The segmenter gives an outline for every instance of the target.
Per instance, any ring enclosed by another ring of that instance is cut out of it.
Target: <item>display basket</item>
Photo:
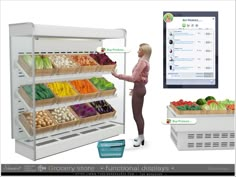
[[[115,116],[116,112],[116,110],[110,105],[112,109],[112,111],[111,112],[103,113],[99,113],[97,109],[91,104],[88,105],[90,105],[98,112],[99,116],[98,120],[99,118],[99,120],[104,119],[111,118]]]
[[[32,67],[29,66],[24,60],[22,55],[20,55],[18,61],[18,63],[21,67],[28,75],[32,77],[33,73],[32,72]],[[54,68],[50,68],[52,69],[35,69],[35,76],[48,76],[53,75],[56,71],[56,69]]]
[[[233,114],[235,113],[231,110],[207,110],[203,108],[204,113],[207,114]]]
[[[77,119],[78,119],[76,123],[78,124],[82,124],[92,122],[99,120],[100,115],[98,113],[95,115],[87,117],[83,117],[83,118],[74,111],[72,107],[69,108],[74,112],[74,113],[77,117]],[[89,103],[85,103],[87,106],[92,107]]]
[[[68,82],[67,82],[71,88],[76,94],[77,95],[64,96],[60,96],[56,95],[52,89],[51,89],[56,98],[56,103],[61,104],[59,103],[73,102],[73,101],[80,100],[80,94],[76,91],[78,90],[74,89],[72,85]]]
[[[80,66],[72,60],[71,56],[70,55],[66,55],[66,57],[67,57],[69,61],[73,62],[74,66],[70,67],[66,68],[68,67],[59,67],[54,63],[56,62],[52,60],[51,57],[63,56],[62,54],[60,55],[54,55],[50,56],[51,61],[53,65],[55,68],[55,72],[57,75],[72,74],[76,73],[80,70]]]
[[[99,93],[99,97],[103,97],[115,95],[116,91],[116,89],[113,89],[109,90],[100,90]]]
[[[97,121],[99,117],[98,113],[97,115],[86,117],[83,118],[79,117],[79,119],[78,124],[82,124],[92,122]]]
[[[114,95],[116,91],[116,88],[108,90],[101,90],[96,87],[95,84],[93,84],[94,83],[90,80],[89,80],[91,83],[92,84],[99,90],[98,98],[99,97],[104,97]],[[107,81],[104,77],[100,77],[103,79]]]
[[[80,54],[78,55],[72,55],[71,58],[78,66],[79,64],[79,70],[77,70],[77,72],[82,73],[95,72],[101,69],[100,68],[100,67],[94,59],[87,54]],[[82,65],[78,63],[80,62],[76,61],[76,57],[78,60],[78,57],[86,57],[86,60],[90,60],[89,61],[94,63],[94,65]]]
[[[35,100],[35,106],[38,107],[42,106],[51,105],[55,103],[56,103],[56,97],[53,92],[51,93],[55,96],[52,98],[45,99],[39,100]],[[18,89],[20,90],[18,91],[20,95],[28,105],[29,106],[32,108],[33,106],[33,101],[30,97],[25,91],[22,86]]]
[[[32,116],[31,119],[26,118],[30,116],[30,113],[29,112],[25,112],[21,114],[19,118],[20,122],[28,133],[28,134],[32,136],[33,134],[33,130],[34,132],[32,125],[30,125],[30,119],[32,122]],[[54,125],[46,126],[47,127],[36,128],[36,134],[40,134],[55,130],[57,128],[57,124],[55,120],[54,120],[51,115],[48,111],[44,111],[47,113],[47,118],[51,120],[52,121]]]
[[[78,95],[77,100],[82,100],[91,99],[95,98],[99,96],[99,92],[97,88],[88,80],[87,80],[89,85],[92,87],[93,87],[94,90],[96,90],[96,92],[92,92],[84,94],[79,92],[72,84],[70,81],[70,85],[74,88],[73,89],[77,91],[79,96]]]
[[[106,113],[101,114],[99,113],[100,114],[99,119],[100,120],[101,119],[105,119],[114,117],[116,113],[116,112],[113,108],[114,111]]]
[[[205,114],[205,110],[180,110],[175,106],[171,103],[170,102],[170,107],[174,110],[176,114],[183,114],[181,115],[186,114]]]
[[[67,107],[68,110],[69,108],[69,110],[75,118],[75,120],[69,121],[63,123],[59,123],[54,117],[52,114],[52,111],[54,110],[49,110],[50,113],[52,117],[57,124],[57,129],[61,129],[77,125],[79,121],[78,115],[73,111],[71,107]]]
[[[103,72],[110,72],[115,70],[116,66],[116,64],[111,64],[113,65],[100,65],[100,70],[98,71]]]
[[[99,141],[97,146],[100,158],[119,158],[123,156],[125,145],[125,140],[115,140],[111,141]]]

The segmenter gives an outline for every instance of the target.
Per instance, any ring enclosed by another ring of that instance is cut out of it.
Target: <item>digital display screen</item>
[[[164,56],[163,68],[164,78],[164,88],[218,88],[218,12],[163,12],[164,46],[163,56]]]

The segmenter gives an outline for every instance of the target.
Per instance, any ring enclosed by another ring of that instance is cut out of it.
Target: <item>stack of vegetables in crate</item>
[[[77,92],[72,86],[72,85],[67,82],[55,82],[51,83],[48,83],[47,85],[52,91],[56,96],[57,100],[57,103],[67,102],[74,101],[80,98],[79,97],[79,96]]]
[[[178,100],[180,101],[172,101],[170,105],[174,110],[177,114],[200,114],[202,109],[201,108],[201,107],[194,102],[190,101],[185,101],[182,99]]]
[[[86,80],[76,80],[70,81],[70,84],[78,91],[80,95],[80,99],[82,100],[86,99],[95,98],[98,96],[98,91],[89,80],[85,79]]]
[[[56,100],[55,96],[54,95],[50,89],[43,84],[36,84],[35,87],[35,106],[41,106],[53,104]],[[24,85],[19,88],[19,92],[22,97],[30,107],[33,107],[33,90],[32,85]]]
[[[89,122],[94,121],[96,121],[98,119],[98,115],[96,111],[93,107],[86,103],[82,103],[84,104],[78,104],[71,106],[71,107],[76,114],[77,114],[79,121],[80,124]]]
[[[114,95],[116,91],[115,87],[113,83],[108,81],[104,78],[103,77],[99,78],[98,77],[94,77],[90,79],[89,79],[95,86],[98,90],[99,89],[100,93],[99,96],[103,97],[101,96],[105,96]]]
[[[228,113],[233,113],[234,111],[234,105],[235,101],[227,99],[226,99],[222,101],[217,101],[214,96],[209,96],[205,98],[206,99],[201,98],[196,101],[196,103],[200,105],[206,112],[207,113],[223,113],[221,114]]]
[[[100,119],[102,119],[114,117],[115,113],[116,113],[115,109],[107,102],[105,100],[102,100],[98,101],[90,102],[90,103],[96,110],[100,115]]]
[[[71,59],[70,55],[49,55],[49,58],[52,62],[56,69],[56,74],[71,74],[75,73],[79,70],[79,66]]]
[[[49,112],[47,111],[37,111],[35,115],[35,123],[36,129],[35,129],[36,134],[43,133],[54,130],[56,128],[57,124],[52,117],[51,117]],[[33,127],[33,114],[31,113],[26,112],[21,114],[20,119],[21,122],[27,131],[30,135],[33,135],[34,130]]]
[[[55,69],[51,61],[48,56],[44,55],[35,55],[34,59],[33,61],[32,55],[20,55],[19,58],[18,62],[19,64],[29,76],[31,76],[33,75],[32,68],[34,62],[35,64],[35,76],[43,76],[52,75],[55,71]]]
[[[49,110],[52,116],[58,125],[58,129],[71,126],[76,125],[78,123],[79,123],[76,115],[70,107],[60,107],[62,108],[57,108],[50,110]]]
[[[72,55],[71,57],[75,63],[77,63],[80,67],[80,68],[79,72],[83,73],[92,72],[98,71],[97,70],[99,65],[96,62],[96,61],[87,54],[82,54],[78,55]]]
[[[116,62],[111,60],[105,53],[97,53],[95,54],[90,54],[90,55],[101,67],[100,71],[110,71],[114,70],[116,66]]]
[[[222,101],[216,101],[215,97],[211,96],[207,96],[206,98],[200,98],[195,102],[189,101],[185,101],[181,99],[178,101],[172,101],[170,105],[170,107],[174,109],[174,111],[178,114],[226,114],[230,113],[230,114],[234,113],[235,107],[235,101],[227,99],[226,99]]]

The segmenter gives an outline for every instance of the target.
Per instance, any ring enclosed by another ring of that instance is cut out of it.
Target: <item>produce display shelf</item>
[[[99,125],[105,123],[103,122],[108,122],[115,121],[117,117],[116,114],[115,116],[108,118],[107,118],[104,120],[99,119],[95,121],[83,123],[84,124],[78,124],[74,126],[68,127],[66,127],[62,129],[56,129],[48,132],[37,134],[35,139],[44,139],[44,137],[47,137],[56,134],[62,134],[69,131],[80,129],[84,129],[88,127],[91,127]],[[32,138],[32,134],[31,136],[28,131],[25,128],[22,123],[19,119],[17,119],[17,123],[19,126],[21,130],[23,130],[26,134],[28,138],[28,140],[26,142],[29,141],[30,138]],[[18,132],[21,133],[23,132]]]
[[[38,66],[45,64],[43,69],[36,69],[33,64],[31,69],[22,59],[22,55],[79,55],[84,54],[88,55],[97,53],[97,48],[100,47],[113,45],[126,47],[126,33],[125,29],[103,29],[42,25],[30,23],[9,24],[10,49],[11,79],[11,107],[12,113],[11,120],[12,136],[15,140],[15,148],[16,152],[30,159],[35,160],[95,142],[125,133],[125,117],[125,83],[118,80],[114,80],[115,89],[94,94],[95,95],[87,94],[82,96],[78,93],[74,98],[66,95],[70,95],[70,90],[65,86],[64,99],[54,94],[55,99],[49,100],[50,95],[45,88],[38,89],[36,84],[46,84],[56,82],[69,82],[73,80],[79,80],[90,79],[94,77],[102,77],[106,75],[110,76],[112,70],[116,69],[125,74],[126,57],[126,53],[112,53],[108,55],[115,61],[119,59],[119,64],[112,68],[109,66],[102,68],[101,66],[89,67],[79,66],[72,69],[60,69],[54,66],[53,72],[49,72],[51,68],[46,69],[47,61],[46,62],[38,58],[37,62]],[[110,113],[96,116],[91,116],[85,121],[69,121],[70,117],[63,114],[53,117],[55,120],[63,119],[66,123],[56,124],[53,128],[52,122],[45,118],[41,117],[40,112],[36,124],[42,125],[43,129],[38,126],[36,130],[32,128],[31,114],[27,115],[26,113],[31,113],[36,114],[36,111],[50,111],[53,109],[102,100],[107,100],[112,98],[111,102],[116,109]],[[36,101],[18,91],[26,85],[31,85],[37,88],[37,96],[45,99],[42,99]],[[89,90],[84,83],[83,92],[88,94]],[[79,61],[83,65],[88,63],[84,61]],[[105,87],[108,85],[104,84],[100,87]],[[58,92],[60,84],[56,88]],[[85,122],[89,119],[90,122]],[[56,90],[52,88],[51,91]]]
[[[68,80],[66,81],[74,80],[85,79],[89,79],[93,77],[101,77],[106,74],[111,74],[111,72],[103,71],[99,72],[97,72],[83,73],[65,74],[58,75],[44,76],[45,77],[39,76],[35,76],[35,83],[43,83],[59,81],[63,81]],[[24,75],[25,76],[23,80],[22,78],[22,85],[28,84],[32,82],[31,76],[28,76],[28,75],[21,66],[17,63],[17,66]]]
[[[99,123],[98,122],[88,125],[88,126],[72,128],[63,132],[53,134],[38,138],[37,136],[35,141],[36,147],[36,159],[40,159],[49,156],[72,149],[78,147],[93,143],[103,139],[109,138],[121,134],[123,131],[123,124],[117,123],[113,121],[108,121]],[[16,152],[20,154],[33,160],[34,154],[34,150],[32,146],[34,139],[28,138],[24,138],[19,140],[15,140],[15,148]]]
[[[84,100],[80,100],[69,102],[65,102],[48,105],[43,106],[35,107],[35,111],[46,110],[58,108],[63,107],[65,107],[77,104],[86,103],[100,100],[116,98],[117,96],[117,94],[115,94],[110,96],[98,97]],[[23,102],[25,106],[29,111],[30,112],[34,109],[30,107],[21,96],[17,91],[17,97],[19,97],[22,102]]]
[[[235,145],[235,138],[234,125],[235,119],[234,114],[202,114],[180,115],[176,114],[174,110],[171,107],[167,106],[167,114],[168,118],[196,118],[196,124],[184,125],[171,125],[171,138],[176,146],[178,150],[219,150],[234,149]]]

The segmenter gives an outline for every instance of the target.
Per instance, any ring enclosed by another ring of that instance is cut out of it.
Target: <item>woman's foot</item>
[[[144,139],[136,139],[138,140],[134,142],[133,146],[135,147],[139,147],[140,145],[144,146]]]
[[[144,135],[139,135],[138,137],[134,139],[134,147],[139,147],[140,145],[144,145]]]

